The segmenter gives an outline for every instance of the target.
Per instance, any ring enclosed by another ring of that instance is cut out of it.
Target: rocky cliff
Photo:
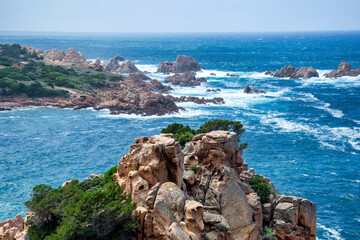
[[[276,190],[269,178],[260,176],[262,181],[270,187],[273,193],[268,196],[269,201],[262,203],[260,198],[250,184],[252,177],[256,172],[242,160],[242,151],[238,146],[238,139],[235,133],[223,131],[214,131],[209,133],[196,135],[181,151],[180,145],[173,138],[172,134],[162,134],[148,138],[144,137],[135,140],[135,145],[130,146],[130,152],[121,158],[117,171],[113,177],[132,197],[138,204],[137,210],[140,214],[140,226],[137,239],[215,239],[265,239],[271,239],[271,235],[267,237],[264,231],[264,227],[273,231],[273,238],[280,239],[316,239],[316,208],[315,204],[306,199],[276,194]]]

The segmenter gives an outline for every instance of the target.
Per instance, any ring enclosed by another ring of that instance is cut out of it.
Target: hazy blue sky
[[[360,30],[360,0],[217,0],[129,0],[125,1],[121,0],[0,0],[0,31],[38,31],[105,32],[242,32],[265,31],[299,31],[334,30]]]

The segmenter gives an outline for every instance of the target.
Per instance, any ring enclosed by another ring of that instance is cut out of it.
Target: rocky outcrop
[[[262,204],[259,195],[251,188],[250,181],[255,173],[254,169],[248,167],[242,157],[243,152],[238,145],[238,137],[236,133],[224,131],[214,131],[197,135],[181,150],[179,143],[175,141],[172,134],[163,134],[150,137],[141,137],[134,140],[135,144],[131,146],[129,153],[121,158],[116,172],[113,176],[113,180],[119,183],[137,204],[137,211],[139,218],[139,228],[137,232],[137,239],[146,240],[164,239],[187,240],[213,239],[236,240],[260,240],[265,238],[261,235],[264,226],[272,228],[277,240],[316,240],[316,205],[306,199],[282,195],[274,196],[277,192],[270,179],[260,175],[261,180],[270,187],[272,192],[268,197],[269,201]],[[24,239],[26,231],[23,218],[19,215],[14,219],[10,219],[0,223],[0,239],[12,240],[19,239]],[[90,178],[100,178],[103,176],[94,174]]]
[[[191,96],[185,96],[177,97],[169,95],[169,97],[171,97],[173,101],[178,102],[192,102],[198,104],[206,104],[210,103],[215,104],[225,104],[225,102],[223,98],[219,97],[214,98],[210,99],[205,99],[203,96],[202,98]]]
[[[176,74],[165,78],[164,81],[168,83],[170,83],[174,85],[187,86],[187,87],[200,86],[202,82],[207,82],[206,78],[196,78],[195,73],[193,72],[187,72],[189,73]]]
[[[287,196],[281,195],[276,199],[274,209],[273,219],[271,225],[275,231],[276,239],[307,239],[316,240],[316,205],[308,200],[291,196]]]
[[[236,133],[221,131],[214,131],[195,136],[182,150],[171,134],[161,134],[149,138],[145,137],[135,139],[135,145],[130,146],[130,152],[121,158],[117,171],[113,177],[138,204],[137,210],[140,214],[140,226],[138,234],[138,239],[152,240],[157,239],[233,239],[237,240],[254,239],[263,239],[261,233],[264,226],[272,227],[278,239],[315,239],[316,229],[316,205],[308,200],[294,197],[269,195],[270,202],[262,204],[258,195],[251,187],[250,180],[255,171],[247,166],[242,157],[242,151],[239,147]],[[276,189],[269,179],[261,176],[264,182],[276,193]]]
[[[8,219],[0,223],[0,239],[3,240],[24,240],[29,238],[27,237],[26,236],[27,226],[26,226],[21,214],[19,214],[13,219]]]
[[[73,48],[69,48],[66,53],[62,50],[58,51],[57,49],[54,49],[46,51],[42,54],[39,56],[43,56],[46,63],[51,64],[67,66],[84,66],[86,60],[82,53],[78,52],[76,52]]]
[[[319,75],[317,71],[312,67],[299,67],[301,68],[297,69],[296,70],[292,76],[289,78],[296,79],[302,78],[304,79],[308,79],[314,77],[319,77]]]
[[[161,82],[155,79],[151,79],[150,83],[151,87],[151,90],[155,92],[164,93],[168,93],[172,90],[173,90],[170,86],[166,86],[161,83]]]
[[[168,62],[160,62],[157,72],[162,73],[179,73],[194,72],[199,71],[202,69],[201,68],[197,61],[192,58],[188,56],[183,55],[179,55],[174,63]]]
[[[116,70],[116,72],[125,73],[133,73],[140,72],[140,70],[135,66],[134,62],[133,62],[129,60],[125,61],[127,62],[121,62],[119,67]]]
[[[330,73],[325,75],[326,77],[331,78],[337,78],[345,76],[356,76],[360,75],[360,67],[354,70],[350,70],[352,69],[352,67],[349,63],[343,62],[337,67],[339,68],[335,71],[330,72]]]
[[[274,77],[281,78],[288,78],[293,79],[304,78],[306,79],[314,77],[319,77],[319,75],[317,71],[312,67],[301,67],[297,69],[296,69],[291,65],[290,65],[282,67],[280,70],[276,70],[276,71],[273,75]],[[269,75],[269,72],[265,72],[268,73]]]
[[[104,69],[107,71],[112,72],[116,72],[117,70],[120,66],[120,64],[119,63],[124,61],[124,58],[119,56],[116,56],[109,61],[109,62],[104,65]],[[100,64],[100,59],[96,61],[95,62],[95,63]]]
[[[263,90],[259,90],[255,88],[250,88],[247,84],[244,89],[244,93],[251,94],[260,94],[265,93],[263,94],[267,93]]]
[[[106,63],[101,62],[99,58],[96,59],[96,61],[86,60],[84,56],[81,52],[77,52],[72,48],[68,49],[66,53],[62,50],[58,51],[57,49],[52,49],[44,52],[43,50],[26,46],[28,47],[23,47],[30,53],[36,53],[40,57],[42,56],[47,64],[59,65],[64,66],[70,66],[87,67],[92,68],[98,71],[110,72],[115,73],[135,73],[141,71],[135,66],[134,62],[128,60],[128,61],[124,62],[124,57],[116,56]]]

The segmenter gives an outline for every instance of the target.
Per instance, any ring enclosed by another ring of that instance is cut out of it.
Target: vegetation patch
[[[270,187],[267,183],[262,181],[262,179],[260,175],[254,174],[256,175],[253,175],[250,181],[250,183],[251,187],[255,190],[258,196],[260,197],[261,201],[262,204],[268,202],[269,200],[269,196],[270,194],[274,194],[274,195],[276,194],[272,192]]]
[[[10,45],[6,44],[0,45],[0,65],[4,67],[0,69],[0,96],[16,96],[39,97],[69,97],[69,92],[66,90],[60,90],[55,88],[58,87],[83,91],[90,92],[97,89],[106,87],[108,83],[112,82],[123,81],[123,75],[117,75],[100,73],[93,71],[89,71],[81,72],[80,68],[76,72],[74,68],[45,64],[41,61],[43,57],[38,57],[37,54],[29,54],[26,49],[17,44]],[[20,63],[21,67],[12,66],[16,63]]]
[[[214,119],[214,120],[206,122],[202,125],[197,130],[191,129],[188,125],[184,126],[183,124],[175,123],[168,125],[166,128],[162,129],[161,133],[170,133],[174,134],[174,139],[179,142],[179,143],[183,148],[187,142],[191,141],[194,136],[201,133],[206,133],[217,130],[230,131],[237,133],[238,137],[245,131],[242,124],[238,121],[232,121],[220,119]],[[249,145],[246,143],[244,143],[239,146],[244,149]]]
[[[26,206],[36,213],[31,217],[27,223],[29,226],[28,234],[31,240],[46,239],[46,240],[65,239],[118,239],[121,233],[131,231],[139,225],[136,217],[132,217],[132,212],[136,207],[136,203],[132,202],[131,197],[124,192],[117,182],[113,182],[111,176],[112,176],[113,168],[106,173],[104,179],[96,178],[86,180],[80,183],[76,180],[71,181],[69,185],[65,187],[60,187],[55,189],[50,186],[42,184],[34,187],[30,201],[26,202]]]

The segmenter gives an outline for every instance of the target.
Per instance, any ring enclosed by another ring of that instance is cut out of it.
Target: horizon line
[[[94,32],[80,31],[82,32],[76,31],[40,31],[18,30],[0,30],[0,33],[45,33],[78,34],[222,34],[226,33],[231,34],[237,34],[264,33],[330,33],[353,32],[360,32],[360,29],[356,30],[307,30],[295,31],[291,30],[269,31],[223,31],[205,32],[207,31],[201,32],[197,32],[193,31],[187,32],[181,32],[183,31],[176,32],[168,31],[170,32],[162,31],[155,32],[151,31],[147,32],[146,31],[142,32],[143,31],[125,32],[106,32],[108,31],[102,32]]]

